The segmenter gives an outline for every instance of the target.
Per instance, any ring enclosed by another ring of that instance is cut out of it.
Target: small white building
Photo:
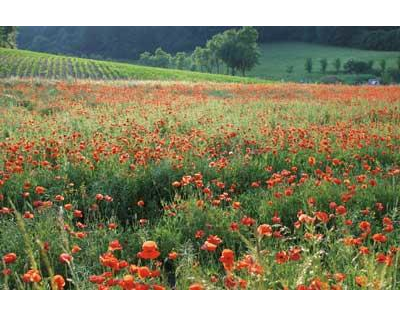
[[[380,85],[380,80],[376,78],[372,78],[374,79],[369,79],[368,81],[368,85]]]

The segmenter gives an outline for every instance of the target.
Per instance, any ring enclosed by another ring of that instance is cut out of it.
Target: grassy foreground
[[[246,78],[187,71],[140,66],[130,64],[106,61],[102,61],[34,52],[30,51],[0,48],[0,78],[17,77],[32,77],[54,79],[82,79],[105,80],[153,80],[184,81],[195,82],[200,81],[249,83],[262,81],[252,78]]]
[[[0,258],[3,266],[0,278],[0,289],[327,289],[400,289],[399,257],[400,128],[400,87],[361,87],[282,84],[256,85],[221,84],[159,84],[29,81],[0,81]]]

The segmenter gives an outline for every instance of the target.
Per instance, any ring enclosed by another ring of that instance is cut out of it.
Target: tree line
[[[334,74],[344,73],[345,74],[357,74],[355,75],[365,74],[374,75],[372,76],[380,77],[384,83],[392,83],[390,82],[399,83],[400,81],[400,55],[396,60],[396,66],[388,68],[386,60],[384,59],[379,60],[376,69],[374,60],[364,61],[360,60],[350,59],[343,63],[339,57],[329,62],[327,58],[322,58],[318,60],[319,66],[319,73],[326,74],[328,70],[328,67],[330,64]],[[304,64],[304,68],[309,74],[313,72],[314,68],[314,62],[312,58],[307,58]],[[287,66],[287,73],[291,74],[294,70],[293,66]]]
[[[191,52],[198,46],[204,46],[210,38],[231,28],[222,26],[180,27],[119,27],[115,26],[97,27],[83,26],[79,27],[69,26],[31,26],[27,27],[20,27],[17,40],[19,48],[62,54],[103,59],[126,60],[135,60],[139,58],[140,54],[146,51],[153,52],[160,47],[172,54],[179,52]],[[255,28],[259,35],[259,43],[282,41],[299,41],[358,48],[376,50],[400,50],[400,27],[392,26],[388,27],[354,26],[261,26]]]
[[[224,72],[233,75],[239,72],[245,77],[246,71],[250,70],[258,63],[258,59],[260,55],[257,43],[258,37],[258,32],[254,27],[246,26],[239,29],[229,29],[221,33],[217,33],[208,40],[203,47],[197,46],[191,54],[184,52],[177,52],[174,56],[166,52],[160,47],[155,50],[154,55],[146,51],[140,55],[139,62],[144,65],[166,68],[172,68],[183,69],[213,73],[219,73]]]

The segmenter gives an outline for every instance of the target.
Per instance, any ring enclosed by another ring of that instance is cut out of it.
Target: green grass
[[[263,78],[271,80],[302,81],[317,81],[322,77],[328,75],[334,75],[335,71],[332,63],[336,58],[340,58],[342,62],[342,66],[347,60],[352,59],[365,61],[374,60],[374,68],[378,68],[380,60],[385,59],[387,64],[387,68],[396,67],[396,59],[400,56],[400,52],[390,52],[363,50],[348,48],[296,42],[283,42],[281,43],[272,43],[260,45],[261,54],[260,63],[252,71],[248,73],[249,76]],[[313,72],[310,74],[306,73],[304,66],[306,58],[313,58]],[[320,70],[320,58],[327,58],[328,62],[327,73],[323,75]],[[357,75],[349,75],[341,73],[337,76],[347,82],[356,79]],[[294,66],[293,73],[289,74],[286,72],[287,66]]]
[[[0,48],[0,78],[15,77],[37,77],[53,79],[75,79],[73,78],[85,79],[104,80],[102,79],[115,80],[121,79],[128,80],[159,80],[182,81],[196,82],[205,81],[213,82],[250,83],[261,82],[261,80],[254,78],[246,78],[186,71],[141,66],[123,63],[86,59],[21,50],[16,50]]]

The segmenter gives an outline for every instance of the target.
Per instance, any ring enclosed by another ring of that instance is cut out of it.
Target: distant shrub
[[[386,73],[387,73],[388,77],[388,79],[389,77],[391,82],[400,83],[400,69],[396,68],[389,68]]]
[[[347,73],[354,74],[365,74],[372,73],[373,67],[372,69],[373,64],[369,63],[371,62],[358,61],[351,59],[345,63],[343,67],[345,72]]]
[[[289,75],[290,74],[293,73],[294,67],[295,66],[289,65],[291,66],[287,66],[286,71]]]
[[[342,82],[342,80],[341,80],[336,76],[325,76],[320,78],[320,83],[327,84],[337,84]]]

